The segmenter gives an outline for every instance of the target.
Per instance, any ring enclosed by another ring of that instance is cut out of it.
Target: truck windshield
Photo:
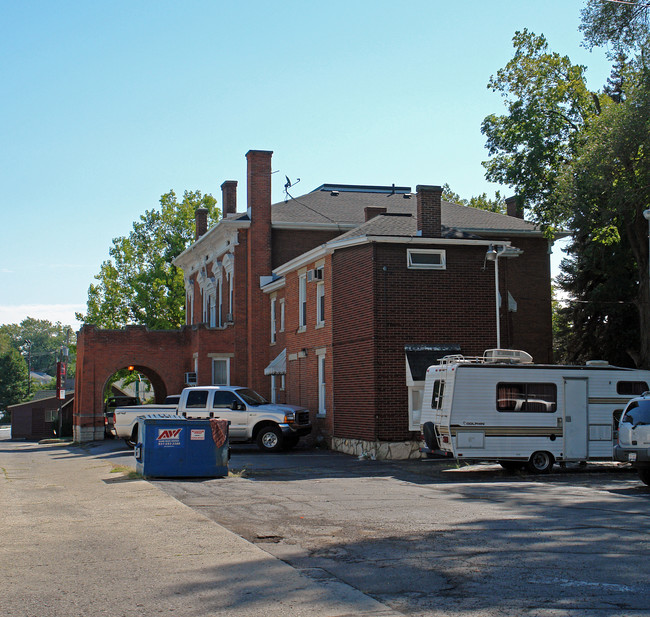
[[[650,400],[643,400],[632,403],[631,405],[625,413],[621,421],[622,424],[629,423],[635,426],[647,424],[650,424]]]
[[[267,401],[260,395],[256,392],[250,389],[238,389],[236,392],[246,403],[252,406],[256,406],[260,405],[267,404]]]

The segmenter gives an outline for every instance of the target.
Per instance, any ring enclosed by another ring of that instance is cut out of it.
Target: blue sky
[[[239,206],[245,205],[245,153],[250,149],[274,150],[274,200],[281,201],[284,176],[302,179],[295,194],[307,192],[326,182],[361,184],[448,184],[463,197],[508,188],[486,183],[481,162],[488,158],[479,124],[487,114],[503,111],[500,96],[487,90],[488,79],[511,58],[513,32],[524,27],[547,36],[551,48],[589,67],[588,80],[594,90],[604,83],[610,70],[602,52],[589,52],[580,46],[579,13],[584,3],[570,0],[523,1],[330,1],[326,3],[198,0],[29,1],[0,0],[0,187],[0,323],[17,323],[28,316],[74,325],[74,311],[84,311],[88,290],[115,237],[128,234],[134,221],[167,191],[200,190],[219,198],[223,180],[239,180]]]

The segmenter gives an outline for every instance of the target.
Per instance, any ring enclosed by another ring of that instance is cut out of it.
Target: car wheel
[[[647,485],[650,485],[650,468],[639,468],[638,470],[638,474],[641,481]]]
[[[275,426],[265,426],[258,432],[256,441],[259,449],[264,452],[274,452],[279,450],[282,446],[282,434],[279,428]]]
[[[536,451],[530,458],[527,467],[531,473],[540,474],[548,473],[551,469],[554,463],[553,457],[550,453],[542,451]]]

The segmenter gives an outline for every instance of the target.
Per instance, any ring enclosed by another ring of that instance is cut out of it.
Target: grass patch
[[[143,476],[139,473],[133,468],[125,465],[113,465],[110,473],[120,473],[129,479],[142,479]]]
[[[244,467],[243,468],[239,470],[233,469],[229,469],[228,473],[228,477],[239,478],[243,478],[247,477],[248,470]]]

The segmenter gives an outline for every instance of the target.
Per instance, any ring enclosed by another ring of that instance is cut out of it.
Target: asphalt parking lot
[[[16,611],[4,614],[64,617],[89,614],[87,607],[52,575],[52,568],[71,574],[85,563],[86,591],[91,598],[103,591],[92,583],[110,571],[110,580],[128,588],[117,610],[112,597],[98,614],[149,615],[164,593],[164,609],[183,615],[321,614],[338,616],[356,614],[470,617],[523,616],[557,617],[650,616],[650,584],[646,561],[650,544],[650,491],[630,468],[611,463],[568,466],[545,476],[507,473],[495,465],[457,467],[453,462],[430,460],[385,462],[360,459],[332,452],[299,448],[290,453],[262,454],[251,446],[233,446],[229,477],[211,479],[137,479],[110,473],[111,468],[134,467],[133,453],[118,441],[50,449],[28,444],[5,447],[5,494],[11,498],[10,520],[24,536],[23,544],[8,543],[13,566],[5,568],[16,593],[3,601]],[[24,593],[30,593],[32,613],[17,612]],[[51,478],[40,478],[32,468],[37,463]],[[54,516],[50,499],[61,502]],[[52,558],[44,564],[44,549],[48,548]],[[101,537],[92,536],[93,529],[103,529]],[[135,525],[124,535],[126,521]],[[33,577],[40,587],[26,584]],[[311,606],[311,596],[321,604]],[[288,604],[301,609],[292,613]]]
[[[509,473],[494,465],[456,467],[454,462],[430,460],[388,462],[365,460],[327,451],[303,450],[273,455],[263,454],[248,446],[233,448],[228,479],[201,480],[151,480],[156,487],[316,580],[342,581],[403,614],[434,617],[456,615],[650,615],[650,577],[646,566],[650,540],[650,492],[631,469],[612,463],[567,466],[545,476]]]

